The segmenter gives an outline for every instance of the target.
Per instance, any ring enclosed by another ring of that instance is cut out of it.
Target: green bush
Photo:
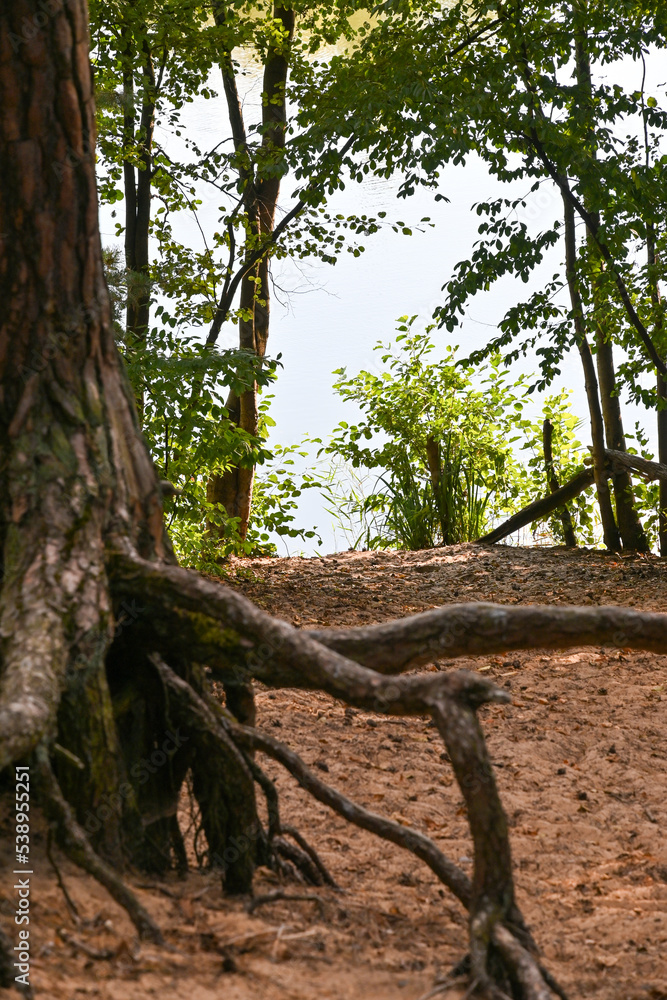
[[[544,494],[548,488],[541,445],[541,422],[532,422],[524,416],[531,390],[524,375],[512,382],[497,356],[479,370],[460,364],[451,348],[440,362],[429,359],[434,349],[428,332],[412,333],[415,317],[402,319],[395,345],[377,344],[382,366],[377,372],[362,371],[350,378],[345,368],[337,370],[335,388],[343,399],[358,404],[363,417],[352,426],[343,420],[321,452],[334,458],[334,465],[323,488],[332,514],[353,546],[417,549],[476,540],[498,522]],[[554,466],[564,482],[581,464],[584,454],[574,434],[578,422],[570,412],[565,392],[547,399],[545,413],[554,421]],[[590,535],[593,526],[590,498],[582,497],[573,511],[576,526]],[[562,530],[558,517],[551,518],[549,528],[557,540]],[[524,465],[519,461],[518,452],[528,449],[530,455]]]

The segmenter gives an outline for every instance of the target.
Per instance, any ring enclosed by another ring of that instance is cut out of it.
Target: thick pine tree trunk
[[[103,276],[94,167],[94,109],[84,0],[61,4],[28,39],[23,32],[26,17],[37,19],[38,2],[0,7],[0,176],[0,303],[0,720],[0,769],[56,741],[71,755],[57,755],[58,783],[96,848],[119,867],[126,861],[158,871],[184,862],[184,851],[176,817],[179,791],[189,766],[200,785],[207,758],[201,738],[176,733],[159,675],[149,656],[132,643],[132,628],[151,608],[113,605],[106,568],[110,550],[132,551],[150,560],[175,561],[164,529],[157,477],[138,427],[134,402],[113,337],[109,299]],[[256,816],[253,783],[244,768],[230,763],[217,790],[205,789],[208,820],[226,800],[243,801],[246,826]],[[257,846],[254,841],[243,851],[233,887],[247,889]],[[219,836],[215,848],[224,851],[233,822]],[[201,689],[203,678],[192,675],[191,683]]]

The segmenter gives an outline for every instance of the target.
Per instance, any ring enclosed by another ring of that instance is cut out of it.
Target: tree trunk
[[[442,533],[442,545],[451,545],[451,538],[449,522],[443,501],[442,484],[441,450],[439,442],[429,435],[426,442],[427,463],[433,491],[434,501],[436,505]]]
[[[31,5],[6,5],[0,12],[0,44],[2,48],[0,166],[3,182],[0,192],[0,298],[4,306],[0,324],[0,769],[56,742],[67,751],[54,759],[58,782],[78,821],[97,849],[118,867],[126,862],[160,871],[185,858],[176,816],[179,792],[188,766],[199,775],[206,754],[197,739],[174,731],[160,679],[147,654],[129,641],[146,608],[112,602],[107,573],[108,549],[121,547],[151,560],[175,562],[164,528],[158,480],[140,432],[132,393],[114,342],[109,299],[103,276],[94,163],[94,109],[84,0],[72,0],[52,12],[42,28],[27,40],[21,32]],[[248,816],[255,812],[254,788],[242,769],[228,766],[218,793],[220,801],[242,787]],[[248,887],[255,847],[236,884]],[[217,846],[222,851],[233,824],[220,835]],[[193,675],[190,683],[201,688],[204,679]]]
[[[145,345],[150,318],[149,247],[152,195],[153,142],[156,87],[152,53],[145,37],[138,53],[135,46],[132,29],[126,26],[123,31],[124,48],[123,89],[124,115],[122,136],[125,213],[125,258],[127,282],[126,342],[129,350]],[[143,394],[140,390],[136,395],[140,419],[143,412]],[[138,97],[140,101],[139,128],[137,132],[135,106]],[[140,88],[136,88],[136,63],[138,63]],[[138,154],[139,166],[134,166]]]
[[[295,24],[295,11],[277,2],[273,9],[273,17],[281,25],[282,37],[269,46],[264,67],[262,126],[262,155],[269,169],[249,163],[247,136],[230,52],[222,53],[221,66],[239,174],[239,185],[252,237],[247,256],[252,259],[256,250],[273,232],[282,171],[281,156],[285,146],[286,114],[285,89],[289,65],[289,52]],[[264,358],[268,339],[270,311],[269,261],[268,252],[249,267],[241,281],[239,331],[239,346]],[[242,540],[247,536],[252,499],[254,467],[247,461],[209,479],[207,490],[207,502],[223,505],[229,517],[238,518],[238,531]],[[228,413],[237,426],[254,437],[258,436],[259,426],[258,396],[256,383],[239,397],[231,392],[227,402]],[[224,4],[218,3],[214,12],[217,24],[224,24],[227,16]],[[209,530],[214,533],[222,533],[217,525],[210,523]],[[220,324],[216,323],[216,337]]]
[[[587,241],[592,263],[593,318],[595,325],[596,363],[607,448],[625,452],[626,448],[619,398],[615,380],[612,342],[607,333],[604,320],[605,304],[602,296],[601,279],[604,264],[592,233],[588,230]],[[591,155],[595,159],[597,150],[596,137],[592,126],[593,114],[593,91],[587,31],[585,26],[587,14],[585,3],[575,3],[575,9],[584,22],[583,28],[575,28],[575,56],[577,81],[579,88],[580,107],[586,142],[591,148]],[[614,473],[612,480],[619,534],[624,548],[631,551],[649,552],[649,545],[636,510],[631,479],[625,470]],[[601,220],[598,212],[584,198],[584,203],[596,229],[600,227]]]
[[[647,262],[649,269],[649,279],[652,306],[655,314],[655,329],[659,334],[664,335],[664,308],[657,278],[655,274],[656,262],[655,232],[653,225],[649,224],[647,228]],[[658,458],[660,463],[667,464],[667,382],[659,372],[657,372],[656,387],[657,407]],[[659,480],[659,548],[661,557],[667,557],[667,481]],[[662,347],[661,340],[660,336],[658,345]],[[649,154],[647,145],[647,160]]]
[[[621,551],[621,542],[614,516],[605,469],[605,446],[603,421],[598,391],[598,386],[592,354],[586,335],[583,307],[578,283],[574,211],[567,198],[563,198],[564,205],[567,278],[571,301],[575,331],[575,338],[584,370],[585,386],[589,409],[595,482],[602,523],[604,543],[611,551]]]
[[[619,398],[615,378],[612,343],[605,336],[602,326],[598,322],[596,336],[596,359],[607,449],[626,451],[626,445]],[[612,479],[618,528],[624,549],[629,551],[650,552],[650,547],[636,509],[631,478],[626,471],[614,472]]]
[[[552,446],[553,425],[551,420],[545,419],[543,423],[543,447],[548,483],[551,494],[555,493],[561,488],[554,469]],[[563,530],[564,539],[567,546],[576,547],[577,542],[570,512],[567,506],[563,505],[558,511]]]
[[[663,405],[662,409],[658,408],[657,419],[658,443],[658,458],[660,463],[667,464],[667,380],[666,382],[658,372],[657,377],[657,390],[658,406]],[[659,544],[661,557],[667,557],[667,481],[660,480],[659,485]]]

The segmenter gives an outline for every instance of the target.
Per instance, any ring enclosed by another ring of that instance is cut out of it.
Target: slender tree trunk
[[[249,161],[246,131],[230,52],[223,53],[221,67],[237,161],[239,181],[250,230],[260,244],[273,232],[282,171],[281,159],[285,144],[286,114],[285,90],[289,65],[289,52],[295,24],[295,11],[277,2],[273,8],[273,17],[280,24],[283,35],[277,43],[268,47],[263,80],[262,157],[271,162],[268,169],[255,168]],[[242,279],[240,295],[239,346],[252,351],[260,357],[265,356],[269,330],[270,309],[269,260],[268,253],[252,265]],[[207,487],[207,501],[224,506],[228,516],[237,518],[240,537],[245,540],[248,529],[252,499],[254,467],[248,459],[242,464],[238,463],[220,476],[212,476]],[[231,419],[243,430],[256,437],[259,431],[258,393],[256,383],[239,397],[231,393],[227,402],[227,409]],[[216,23],[224,24],[227,17],[225,5],[218,3],[215,10]],[[211,523],[208,528],[215,532],[217,527]],[[249,255],[256,249],[250,246]]]
[[[586,334],[583,307],[578,283],[574,210],[568,200],[563,198],[564,205],[567,278],[574,320],[576,341],[583,367],[590,419],[595,482],[602,523],[604,543],[611,551],[621,551],[621,542],[614,516],[608,484],[604,469],[605,463],[605,451],[604,428],[594,362]]]
[[[430,435],[426,442],[426,451],[428,467],[433,490],[434,501],[437,508],[442,534],[442,545],[451,545],[451,538],[450,527],[446,511],[443,504],[442,487],[442,480],[441,451],[440,444]]]
[[[658,409],[657,418],[658,444],[658,459],[660,463],[667,464],[667,383],[658,372],[657,377],[657,389],[658,405],[662,404],[664,408]],[[659,485],[659,544],[661,556],[667,557],[667,481],[660,480]]]
[[[598,323],[596,338],[596,359],[600,390],[607,448],[619,451],[627,451],[619,398],[615,378],[612,342],[606,338],[602,328]],[[648,552],[650,547],[635,506],[631,476],[625,471],[614,472],[612,479],[618,527],[624,549],[631,551]]]
[[[554,469],[552,445],[553,425],[551,420],[545,419],[543,423],[543,447],[547,477],[550,491],[553,495],[561,488]],[[563,528],[565,544],[571,547],[576,547],[577,541],[569,509],[565,505],[557,511]]]
[[[614,450],[626,451],[620,403],[615,377],[612,342],[606,330],[602,277],[604,264],[592,233],[587,231],[588,249],[593,268],[592,280],[593,290],[593,318],[595,329],[596,366],[607,447]],[[575,28],[575,62],[580,104],[586,141],[592,157],[596,157],[596,138],[592,124],[593,116],[593,92],[588,39],[586,28],[586,1],[575,3],[575,9],[584,22],[584,28]],[[635,506],[632,480],[625,470],[614,473],[612,481],[619,534],[624,548],[631,551],[649,552],[649,545]],[[584,198],[584,204],[597,230],[601,222],[598,212]]]
[[[129,349],[142,346],[146,340],[150,318],[149,245],[152,199],[152,187],[153,143],[156,83],[152,52],[145,37],[138,52],[135,47],[131,29],[125,28],[123,32],[124,46],[123,57],[123,95],[124,109],[122,138],[124,155],[123,166],[125,205],[125,258],[127,282],[126,342]],[[137,391],[136,398],[140,419],[143,412],[143,392]],[[138,131],[136,127],[136,103],[139,99],[141,106]]]
[[[667,382],[658,371],[656,378],[657,412],[658,456],[659,463],[667,464]],[[667,481],[659,480],[659,547],[661,557],[667,557]],[[655,328],[661,334],[664,330],[663,313],[663,305],[657,279],[654,275],[649,278],[651,290],[651,299],[656,317]],[[655,235],[653,226],[649,224],[647,240],[647,262],[650,269],[655,268],[656,262]]]

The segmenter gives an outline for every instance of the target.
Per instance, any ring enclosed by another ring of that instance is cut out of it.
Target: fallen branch
[[[532,522],[541,520],[574,498],[594,483],[594,468],[585,468],[567,483],[546,497],[538,499],[515,514],[490,532],[476,540],[475,544],[493,544]],[[609,476],[620,469],[636,473],[646,481],[662,480],[667,482],[667,465],[651,461],[630,453],[607,449],[604,454],[607,461],[607,472]]]
[[[573,499],[595,482],[595,476],[593,468],[585,468],[567,483],[547,496],[537,500],[527,506],[487,534],[476,540],[475,544],[492,544],[498,542],[508,535],[533,522],[544,518]]]
[[[622,469],[634,472],[646,481],[663,480],[667,480],[667,465],[657,462],[650,461],[639,456],[625,452],[613,450],[607,450],[606,455],[612,465]]]

